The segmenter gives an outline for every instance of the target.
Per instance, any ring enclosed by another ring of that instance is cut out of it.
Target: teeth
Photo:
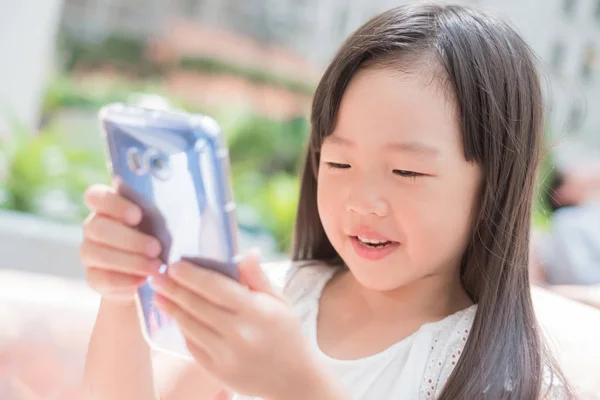
[[[379,244],[388,243],[388,241],[384,241],[372,239],[367,238],[360,236],[358,236],[358,238],[361,242],[371,244]]]

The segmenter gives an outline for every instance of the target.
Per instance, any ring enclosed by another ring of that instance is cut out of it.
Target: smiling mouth
[[[370,239],[365,237],[359,236],[353,236],[358,242],[360,245],[369,248],[385,248],[397,243],[397,242],[385,240],[386,241],[380,240]]]

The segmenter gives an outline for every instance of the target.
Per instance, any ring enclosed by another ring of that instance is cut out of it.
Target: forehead
[[[333,133],[356,142],[373,145],[392,141],[415,142],[419,141],[437,147],[442,151],[458,151],[462,153],[462,145],[458,119],[454,103],[439,82],[430,72],[405,73],[386,69],[370,69],[361,71],[354,76],[343,96]]]

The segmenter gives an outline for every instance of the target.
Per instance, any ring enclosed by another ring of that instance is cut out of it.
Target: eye
[[[350,165],[349,164],[345,164],[332,162],[327,162],[325,163],[329,168],[336,169],[349,169],[350,167]]]
[[[393,170],[393,173],[399,176],[407,178],[415,178],[424,175],[416,172],[404,170]]]

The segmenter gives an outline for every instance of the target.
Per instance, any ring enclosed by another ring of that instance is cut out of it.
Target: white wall
[[[45,86],[47,75],[52,64],[52,57],[55,44],[55,37],[61,10],[62,0],[0,0],[0,133],[5,132],[7,128],[7,121],[3,113],[8,112],[30,127],[35,127],[39,117],[40,106]]]

